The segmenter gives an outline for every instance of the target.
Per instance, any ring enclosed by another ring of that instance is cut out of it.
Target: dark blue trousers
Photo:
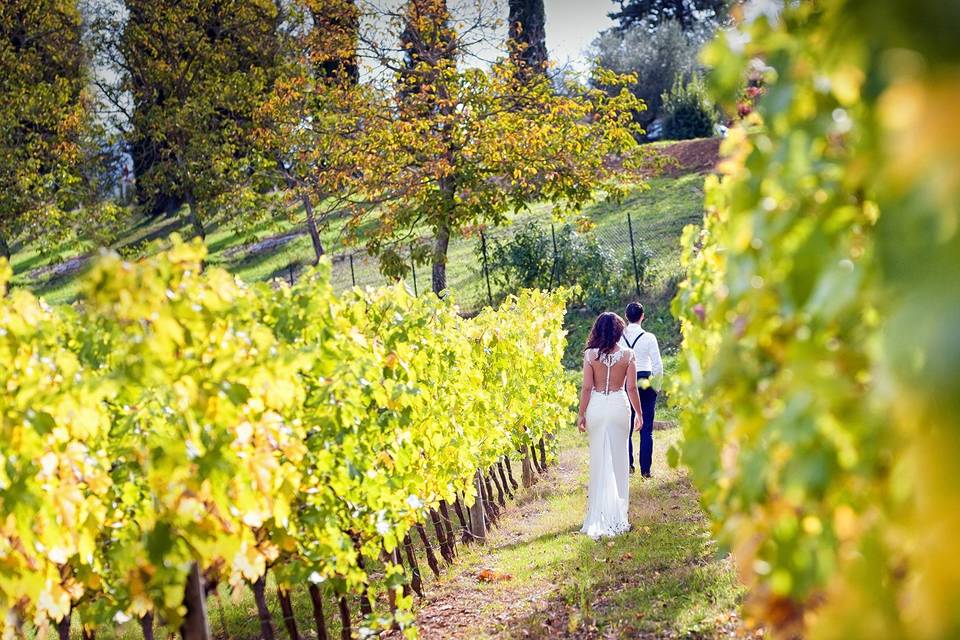
[[[642,426],[640,431],[639,454],[639,464],[642,475],[649,475],[651,471],[653,448],[653,430],[657,393],[652,387],[638,389],[642,413]],[[635,413],[631,407],[629,450],[629,460],[631,469],[634,468],[633,434]],[[650,377],[651,372],[643,371],[637,373],[637,380]]]

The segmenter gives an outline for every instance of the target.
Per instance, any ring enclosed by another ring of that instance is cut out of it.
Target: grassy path
[[[465,550],[460,560],[439,582],[431,585],[424,601],[418,606],[417,615],[422,638],[665,638],[738,636],[743,632],[736,611],[741,592],[731,561],[719,556],[693,489],[682,471],[670,469],[665,462],[665,450],[678,436],[677,429],[655,433],[656,450],[652,480],[631,476],[631,532],[614,540],[597,542],[577,533],[584,513],[588,457],[585,438],[569,431],[562,437],[560,461],[539,484],[512,503],[485,547]],[[492,581],[477,579],[483,571]]]

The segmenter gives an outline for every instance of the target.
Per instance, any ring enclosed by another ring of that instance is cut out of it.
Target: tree
[[[132,96],[131,135],[130,144],[141,161],[138,182],[150,202],[174,193],[189,204],[189,219],[197,236],[204,237],[206,221],[215,208],[224,217],[251,210],[243,205],[264,185],[255,184],[259,173],[251,137],[253,116],[275,78],[279,49],[277,37],[280,14],[277,4],[269,0],[224,0],[219,2],[158,0],[124,0],[128,15],[116,46],[122,62],[121,88]]]
[[[75,0],[7,0],[0,4],[0,256],[10,258],[10,242],[30,227],[42,224],[49,226],[64,209],[76,208],[84,199],[82,170],[89,127],[89,94],[87,90],[87,58],[82,42],[82,22]]]
[[[433,224],[435,236],[432,260],[432,285],[434,292],[438,294],[446,289],[446,259],[452,228],[450,221],[456,208],[457,175],[455,164],[456,143],[454,139],[456,102],[452,95],[450,79],[457,76],[457,48],[459,43],[450,25],[450,16],[445,0],[411,0],[407,5],[405,28],[401,35],[401,45],[405,53],[404,68],[400,75],[399,90],[401,105],[406,111],[403,117],[435,122],[436,126],[435,151],[438,162],[436,174],[436,188],[428,192],[424,205],[434,210]]]
[[[543,72],[546,68],[548,58],[546,43],[544,0],[509,0],[509,30],[510,48],[514,66],[538,73]]]
[[[359,66],[357,56],[360,14],[354,0],[300,0],[312,18],[312,28],[307,39],[307,49],[319,77],[337,81],[351,85],[356,85],[359,79]]]
[[[335,214],[342,214],[354,205],[360,180],[376,175],[374,156],[368,152],[360,135],[365,125],[377,119],[375,96],[358,84],[359,70],[357,59],[359,12],[353,0],[302,0],[294,4],[296,10],[287,19],[295,24],[285,42],[285,65],[269,97],[257,114],[257,124],[264,154],[273,164],[287,188],[286,201],[303,208],[306,224],[317,261],[325,252],[319,230]]]
[[[621,9],[608,14],[612,20],[619,22],[618,29],[624,32],[637,25],[643,25],[649,28],[658,26],[666,22],[676,21],[684,31],[692,31],[701,23],[707,21],[716,23],[722,21],[730,4],[730,0],[615,0]]]
[[[404,254],[412,244],[413,260],[432,264],[432,289],[439,294],[447,288],[446,259],[451,238],[477,225],[506,223],[509,214],[539,200],[556,204],[558,214],[578,209],[613,173],[610,155],[630,154],[634,144],[630,111],[638,105],[627,91],[612,96],[594,89],[578,95],[558,96],[545,74],[530,75],[507,56],[488,69],[469,68],[466,42],[476,37],[477,22],[455,32],[445,3],[437,0],[414,0],[406,4],[401,15],[404,58],[398,62],[386,53],[380,63],[395,72],[396,86],[392,106],[365,130],[369,148],[378,150],[381,180],[365,187],[367,199],[380,205],[354,218],[347,229],[348,239],[364,243],[371,253],[379,256],[384,272],[401,276],[410,264]],[[610,185],[613,196],[621,191],[616,185]]]
[[[697,55],[702,43],[684,31],[679,23],[671,20],[662,23],[652,30],[644,25],[635,25],[625,29],[610,29],[600,34],[594,41],[592,47],[596,66],[622,74],[632,74],[636,78],[629,86],[632,93],[644,103],[645,109],[636,112],[635,117],[641,126],[646,127],[660,115],[663,94],[669,92],[676,76],[689,77],[697,68]],[[612,91],[619,91],[619,85],[615,85]]]
[[[713,136],[717,119],[715,106],[710,102],[703,79],[697,73],[686,83],[681,75],[676,79],[670,93],[662,95],[664,118],[664,137],[668,139],[681,140]]]

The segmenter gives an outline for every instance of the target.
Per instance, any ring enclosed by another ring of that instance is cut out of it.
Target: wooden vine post
[[[182,640],[211,640],[208,622],[203,584],[203,580],[197,562],[193,564],[187,578],[187,582],[184,597],[184,604],[186,608],[186,613],[180,629]]]
[[[531,458],[529,447],[523,447],[522,472],[522,484],[524,488],[531,488],[535,482],[535,478],[533,462]]]
[[[262,576],[252,584],[252,588],[255,599],[261,631],[261,637],[265,640],[275,640],[275,633],[271,615],[266,602],[265,593],[265,576]]]
[[[473,505],[469,508],[470,516],[470,533],[473,540],[483,543],[486,539],[486,518],[484,510],[483,497],[484,493],[483,484],[483,478],[480,470],[478,469],[475,474],[474,480],[476,492],[476,498]]]
[[[317,640],[328,640],[321,590],[316,584],[311,583],[309,587],[309,592],[313,609],[314,622],[317,632]]]

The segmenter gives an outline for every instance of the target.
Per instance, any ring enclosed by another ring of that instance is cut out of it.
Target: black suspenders
[[[646,332],[642,331],[641,332],[634,340],[632,344],[624,338],[624,340],[630,349],[633,349],[635,345],[639,340],[645,333]]]

